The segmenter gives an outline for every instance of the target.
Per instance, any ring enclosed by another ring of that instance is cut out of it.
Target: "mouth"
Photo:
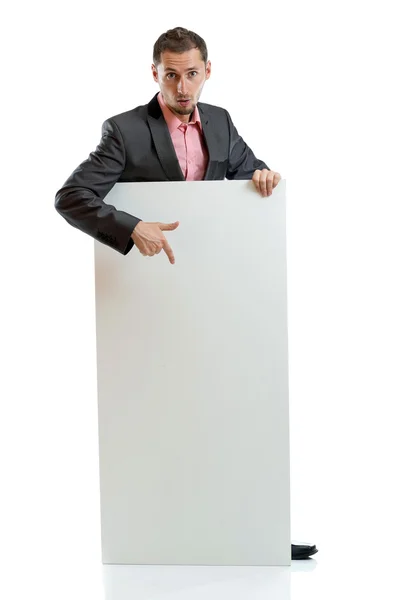
[[[178,103],[182,106],[186,106],[190,103],[190,99],[186,99],[188,100],[178,100]]]

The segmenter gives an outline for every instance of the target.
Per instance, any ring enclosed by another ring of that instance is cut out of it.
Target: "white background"
[[[235,8],[213,2],[171,4],[70,0],[66,2],[23,2],[2,10],[2,209],[1,213],[2,289],[1,499],[0,590],[7,599],[40,593],[41,598],[101,598],[96,405],[93,240],[66,224],[53,208],[54,193],[100,140],[101,123],[110,116],[148,102],[158,89],[151,76],[152,48],[157,37],[169,28],[182,25],[199,33],[207,42],[213,71],[200,99],[227,108],[241,135],[258,156],[287,180],[288,224],[289,361],[290,379],[292,538],[316,543],[320,549],[314,573],[292,575],[292,598],[396,596],[397,546],[400,532],[398,512],[400,316],[399,265],[399,96],[398,92],[399,22],[395,15],[395,2],[311,1],[250,2]],[[239,231],[238,243],[245,244],[252,231]]]

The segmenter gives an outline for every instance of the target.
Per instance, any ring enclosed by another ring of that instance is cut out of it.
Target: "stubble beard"
[[[174,108],[175,112],[181,115],[190,115],[195,109],[197,103],[191,100],[188,106],[184,107],[180,106],[178,102],[176,100],[177,104]]]

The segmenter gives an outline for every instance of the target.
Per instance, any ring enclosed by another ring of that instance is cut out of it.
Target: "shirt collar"
[[[164,99],[160,91],[157,98],[170,133],[171,133],[180,127],[182,123],[178,118],[169,108],[165,103]],[[188,124],[197,124],[201,132],[202,131],[202,127],[199,113],[197,105],[191,116],[191,119]]]

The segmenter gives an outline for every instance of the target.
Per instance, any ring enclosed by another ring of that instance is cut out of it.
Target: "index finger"
[[[171,247],[166,239],[165,239],[163,243],[163,248],[168,257],[171,264],[173,264],[175,263],[175,259],[174,254]]]

